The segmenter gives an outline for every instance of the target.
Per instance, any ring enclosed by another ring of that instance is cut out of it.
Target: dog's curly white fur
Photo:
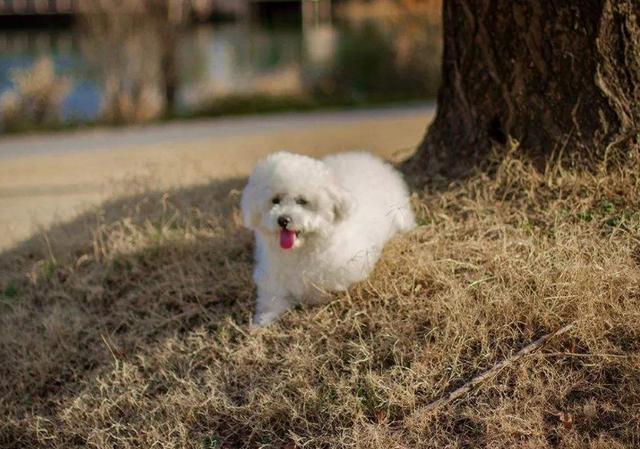
[[[362,152],[343,153],[318,160],[305,156],[281,152],[270,155],[257,164],[242,195],[241,206],[244,224],[256,233],[256,264],[254,276],[258,291],[255,324],[265,325],[270,323],[286,310],[299,303],[317,303],[329,292],[343,290],[368,276],[378,259],[386,241],[398,233],[410,230],[416,225],[410,205],[408,189],[400,174],[388,164],[373,155]]]

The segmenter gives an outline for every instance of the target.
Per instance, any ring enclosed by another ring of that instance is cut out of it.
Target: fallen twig
[[[481,374],[475,377],[465,384],[452,392],[438,399],[415,411],[413,415],[430,412],[454,401],[470,391],[480,383],[496,374],[506,366],[515,362],[527,355],[540,348],[549,340],[567,332],[574,327],[574,323],[570,323],[554,332],[543,336],[523,348],[515,354],[503,360]]]

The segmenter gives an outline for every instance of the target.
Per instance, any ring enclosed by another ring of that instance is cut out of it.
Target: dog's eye
[[[301,197],[300,197],[296,199],[296,202],[298,205],[305,206],[308,204],[308,201],[305,199]]]
[[[280,198],[277,196],[275,197],[271,200],[272,204],[279,204],[280,202]]]

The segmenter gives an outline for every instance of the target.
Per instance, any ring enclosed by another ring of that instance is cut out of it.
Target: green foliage
[[[204,438],[203,437],[202,448],[203,449],[218,449],[222,447],[222,441],[220,437],[216,436],[208,436]]]
[[[1,294],[3,299],[11,300],[16,298],[19,294],[19,290],[17,286],[13,283],[9,283],[4,289]]]
[[[415,98],[429,98],[435,95],[438,84],[436,69],[429,67],[431,54],[422,55],[418,52],[411,53],[412,57],[406,57],[406,61],[402,61],[392,32],[383,28],[379,23],[368,20],[360,24],[346,26],[338,45],[337,52],[333,65],[326,79],[319,80],[315,91],[322,96],[347,99],[355,102],[410,99]]]

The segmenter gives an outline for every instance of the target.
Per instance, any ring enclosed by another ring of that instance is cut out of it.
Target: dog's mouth
[[[300,231],[291,230],[285,229],[281,229],[280,234],[280,247],[283,249],[291,249],[295,244],[297,238],[299,237]]]

